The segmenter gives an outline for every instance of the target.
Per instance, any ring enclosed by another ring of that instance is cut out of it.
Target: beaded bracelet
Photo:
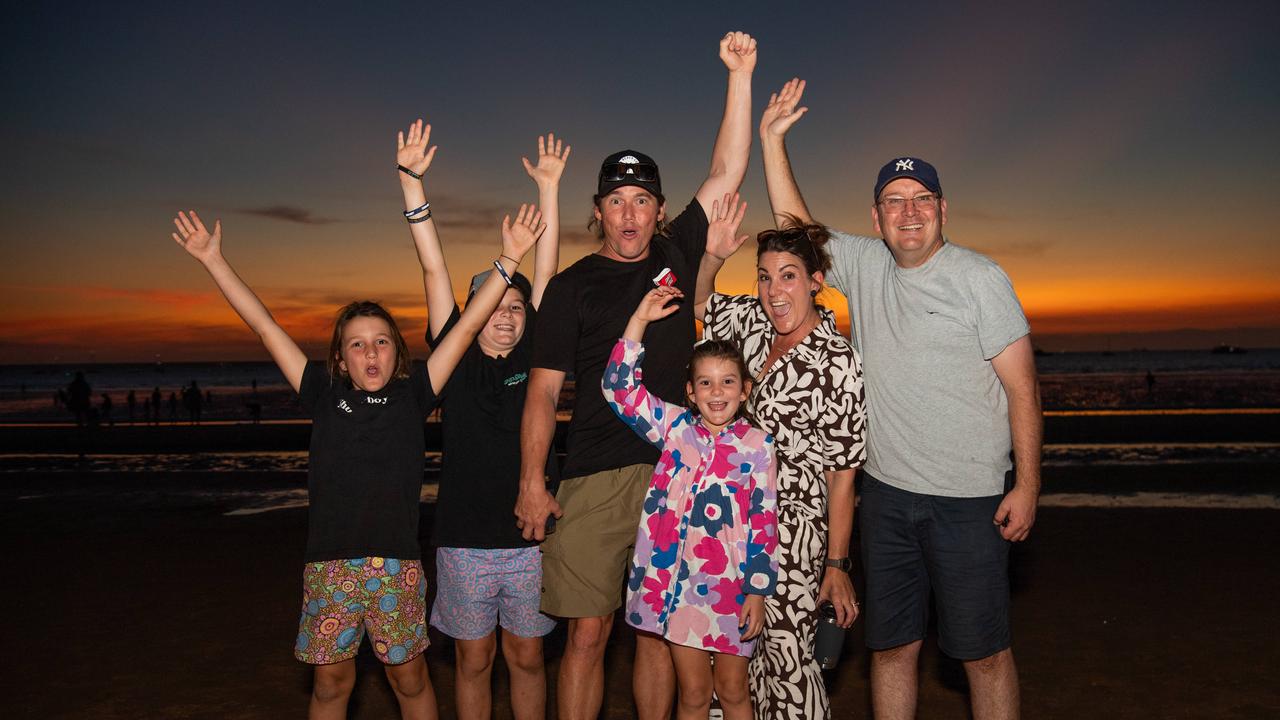
[[[418,217],[412,218],[406,217],[406,221],[411,224],[415,224],[423,222],[432,218],[432,212],[428,209],[425,215]]]

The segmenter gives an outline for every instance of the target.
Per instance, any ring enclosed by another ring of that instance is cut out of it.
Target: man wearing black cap
[[[970,684],[973,715],[979,720],[1019,716],[1017,673],[1011,649],[1008,571],[1009,544],[1026,539],[1033,523],[1040,486],[1041,408],[1028,324],[1007,275],[990,258],[947,241],[942,232],[948,208],[935,167],[917,157],[896,157],[882,167],[873,190],[872,222],[881,239],[832,232],[830,283],[848,297],[852,340],[862,355],[868,410],[868,460],[864,468],[859,516],[863,567],[866,574],[866,642],[872,653],[871,685],[874,714],[879,720],[916,717],[918,655],[926,630],[930,591],[935,595],[940,649],[963,662]],[[762,151],[771,205],[777,222],[814,222],[795,182],[785,150],[785,133],[808,108],[797,108],[805,83],[794,79],[770,100],[761,122]]]
[[[643,499],[658,453],[616,418],[599,390],[608,356],[640,299],[657,284],[673,284],[691,298],[700,259],[704,252],[711,203],[738,189],[746,170],[750,146],[750,81],[756,60],[755,40],[735,31],[720,40],[720,57],[730,72],[725,111],[713,152],[710,173],[688,206],[665,226],[666,206],[657,164],[651,157],[631,149],[612,154],[601,165],[591,225],[602,242],[600,249],[558,274],[547,287],[535,333],[531,372],[522,425],[522,478],[515,514],[526,538],[543,539],[543,613],[569,618],[569,637],[558,675],[557,698],[560,718],[596,718],[603,695],[603,658],[615,609],[620,608]],[[684,396],[684,369],[695,339],[692,304],[686,301],[674,315],[648,325],[645,335],[645,383],[656,395],[674,401]],[[669,651],[660,637],[640,633],[637,638],[633,689],[640,718],[668,718],[675,684]],[[554,499],[544,487],[543,464],[555,430],[555,405],[568,373],[574,373],[576,390],[560,489]],[[553,533],[546,535],[549,516],[560,518]]]

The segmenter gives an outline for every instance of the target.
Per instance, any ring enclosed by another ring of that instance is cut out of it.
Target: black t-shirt
[[[705,249],[708,220],[696,198],[667,227],[667,236],[654,235],[647,258],[636,262],[622,262],[590,254],[551,279],[544,295],[534,341],[532,366],[573,373],[576,387],[573,414],[568,430],[563,478],[573,478],[634,464],[656,462],[658,451],[616,418],[600,391],[603,372],[612,349],[643,296],[654,287],[653,280],[664,268],[671,268],[685,297],[678,313],[648,325],[644,337],[646,352],[644,383],[658,396],[675,402],[684,397],[685,369],[695,339],[693,305],[697,268]]]
[[[312,362],[305,367],[299,394],[301,405],[313,418],[309,457],[309,527],[305,562],[373,556],[417,560],[421,555],[418,535],[420,494],[425,472],[425,418],[437,403],[425,367],[415,364],[408,379],[393,379],[379,392],[369,393],[353,388],[349,383],[332,381],[323,363]]]
[[[432,543],[437,547],[486,548],[515,548],[535,545],[524,540],[515,524],[514,510],[519,488],[520,464],[520,428],[526,394],[535,312],[530,305],[526,310],[526,326],[521,339],[507,356],[491,358],[473,340],[441,393],[443,458]],[[434,349],[460,318],[459,309],[455,306],[439,337],[428,336],[428,342]],[[550,452],[546,471],[554,483],[558,473],[554,456]]]

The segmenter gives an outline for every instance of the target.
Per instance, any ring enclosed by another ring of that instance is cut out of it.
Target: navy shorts
[[[865,622],[866,645],[873,650],[886,650],[925,638],[931,589],[936,597],[940,650],[959,660],[982,659],[1011,646],[1008,564],[1010,543],[1002,538],[993,518],[1003,496],[959,498],[917,494],[896,488],[864,474],[860,504],[861,552],[866,577]]]

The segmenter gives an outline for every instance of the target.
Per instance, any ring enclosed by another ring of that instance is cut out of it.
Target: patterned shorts
[[[365,632],[369,634],[375,654],[385,664],[402,664],[421,654],[429,644],[425,619],[425,601],[426,583],[420,561],[374,557],[307,563],[304,569],[304,589],[303,606],[295,648],[295,657],[303,662],[317,665],[341,662],[355,657]]]
[[[514,635],[522,637],[542,637],[555,627],[555,621],[538,611],[541,598],[541,557],[537,547],[495,549],[437,548],[437,595],[432,609],[431,624],[455,639],[472,640],[487,637],[498,624]]]

